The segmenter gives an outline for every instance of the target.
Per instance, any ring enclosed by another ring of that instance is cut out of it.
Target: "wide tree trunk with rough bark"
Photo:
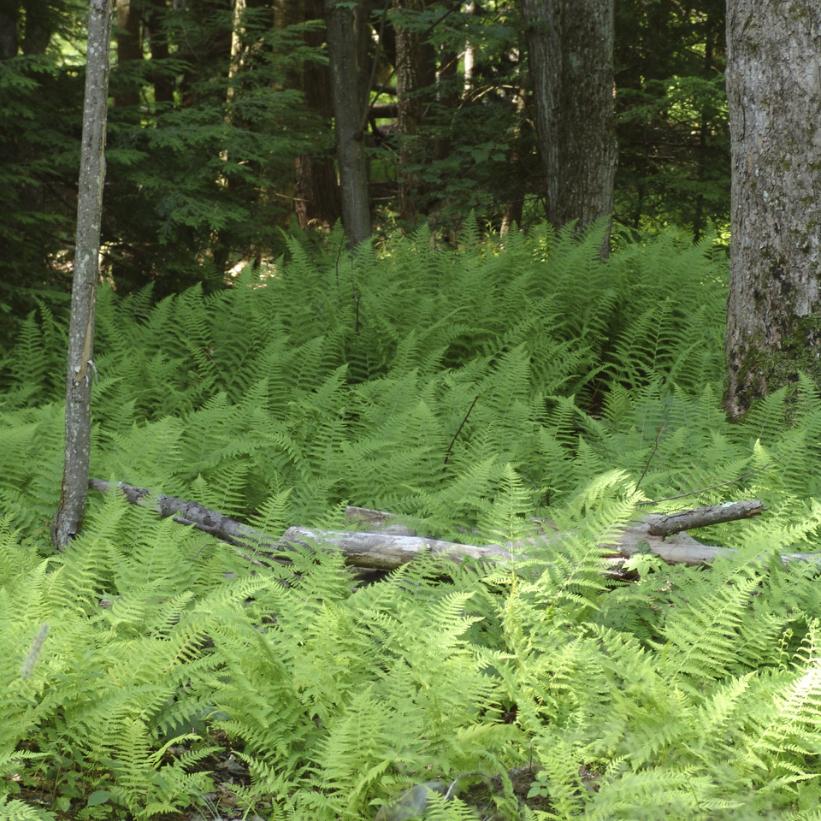
[[[89,0],[87,56],[77,215],[77,223],[68,348],[64,465],[60,501],[52,532],[55,548],[64,549],[79,529],[84,513],[87,492],[91,438],[91,387],[94,370],[93,360],[95,300],[99,269],[99,249],[105,163],[105,145],[109,68],[109,47],[111,24],[111,0]]]
[[[610,218],[613,206],[613,188],[617,156],[615,134],[613,84],[614,0],[521,0],[521,9],[526,30],[529,62],[540,153],[546,177],[547,217],[558,228],[574,220],[581,230],[603,218]]]
[[[335,120],[336,150],[341,189],[343,223],[349,244],[354,246],[371,236],[371,221],[368,182],[368,170],[364,139],[368,99],[368,26],[369,0],[359,0],[354,4],[337,0],[325,0],[333,105]]]
[[[726,408],[730,418],[742,417],[755,399],[795,381],[801,369],[821,385],[821,213],[821,5],[814,0],[729,0],[727,18],[728,65],[726,79],[730,120],[732,168],[731,219],[731,277],[726,344],[728,375]]]

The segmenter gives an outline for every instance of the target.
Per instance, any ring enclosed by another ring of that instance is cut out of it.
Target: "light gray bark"
[[[708,526],[719,523],[733,521],[758,515],[764,510],[764,504],[759,500],[744,500],[677,512],[672,514],[649,516],[646,520],[649,526],[649,533],[656,536],[668,536],[686,530]]]
[[[726,347],[728,374],[726,408],[731,418],[741,417],[755,399],[796,380],[799,369],[805,371],[821,386],[821,293],[818,286],[821,269],[821,5],[815,0],[729,0],[727,8],[728,64],[726,78],[730,120],[732,171],[731,216],[731,276]]]
[[[84,513],[88,482],[91,423],[91,382],[94,368],[93,359],[95,299],[99,270],[99,253],[103,187],[105,175],[105,150],[111,17],[111,0],[89,0],[87,57],[78,198],[76,238],[68,350],[65,439],[65,458],[60,501],[52,532],[55,548],[64,549],[80,527]]]
[[[389,571],[428,552],[457,562],[467,559],[492,562],[524,558],[535,549],[560,548],[562,540],[573,534],[552,532],[533,538],[503,545],[469,545],[417,536],[388,512],[350,506],[345,513],[350,520],[370,527],[368,531],[330,531],[291,526],[279,539],[197,503],[161,494],[152,494],[148,489],[91,478],[89,486],[102,492],[118,490],[133,504],[149,507],[160,515],[201,530],[231,545],[248,560],[259,566],[259,558],[278,559],[281,553],[294,546],[336,550],[344,554],[348,563],[357,567]],[[671,516],[652,514],[622,531],[613,542],[602,546],[603,551],[610,551],[617,556],[603,557],[604,569],[618,571],[619,559],[648,551],[673,564],[707,564],[720,556],[731,556],[735,551],[731,548],[712,546],[697,541],[684,532],[665,537],[653,534],[653,528],[669,531],[683,524]],[[685,512],[692,527],[756,515],[764,508],[759,501],[743,501]],[[821,564],[821,554],[791,553],[782,555],[782,562],[807,561]]]
[[[341,3],[336,0],[325,0],[327,31],[335,128],[337,158],[341,189],[343,223],[349,244],[353,247],[371,236],[371,226],[367,160],[364,141],[368,97],[367,20],[369,9],[369,0],[358,0],[352,9],[350,3]]]
[[[613,188],[617,156],[615,134],[613,86],[614,0],[520,0],[527,36],[528,54],[540,154],[546,179],[547,217],[557,229],[575,220],[580,231],[601,219],[609,219],[613,208]]]

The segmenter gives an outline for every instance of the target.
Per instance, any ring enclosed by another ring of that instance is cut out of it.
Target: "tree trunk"
[[[148,39],[152,62],[159,62],[161,67],[152,69],[152,81],[154,89],[155,104],[165,104],[173,102],[173,92],[174,82],[172,77],[163,66],[163,61],[167,61],[170,55],[168,37],[167,33],[164,28],[164,18],[167,11],[165,0],[152,0],[149,7],[147,19],[148,33]]]
[[[755,399],[795,381],[801,369],[821,385],[821,294],[818,287],[821,268],[821,28],[821,8],[816,0],[729,0],[727,20],[728,69],[726,79],[730,120],[732,171],[731,214],[731,276],[726,347],[728,386],[725,401],[727,413],[735,420],[745,413]]]
[[[28,0],[24,3],[25,13],[25,34],[22,46],[24,55],[40,55],[44,54],[50,42],[56,20],[55,12],[48,0]]]
[[[396,65],[398,113],[397,123],[400,141],[399,164],[399,193],[400,217],[409,222],[415,222],[422,188],[418,175],[409,167],[423,160],[424,149],[419,143],[418,132],[425,115],[426,103],[423,96],[426,90],[432,92],[436,79],[436,57],[434,49],[414,18],[416,14],[425,11],[427,0],[394,0],[394,7],[398,13],[395,26],[396,34]]]
[[[4,2],[0,7],[0,59],[9,59],[17,56],[18,46],[18,8],[16,2]]]
[[[105,163],[105,149],[111,17],[111,0],[89,0],[87,56],[78,197],[76,237],[68,349],[65,438],[65,458],[60,500],[52,534],[55,547],[63,550],[80,528],[84,512],[88,484],[91,423],[91,385],[94,368],[93,359],[95,298],[99,269],[99,247]]]
[[[615,136],[613,84],[614,0],[520,0],[526,30],[540,154],[546,176],[547,217],[558,228],[575,220],[580,231],[599,219],[611,217],[613,205],[613,188],[617,156]],[[606,240],[603,254],[609,245]]]
[[[371,236],[371,222],[368,183],[368,169],[364,141],[364,129],[366,122],[368,88],[367,29],[368,0],[358,0],[353,8],[336,0],[325,0],[333,104],[335,119],[336,149],[341,185],[343,224],[350,245],[354,246]]]
[[[116,34],[117,58],[117,68],[126,68],[128,63],[142,59],[142,47],[140,33],[141,24],[139,0],[116,0],[117,29]],[[119,107],[135,107],[140,103],[139,86],[126,76],[119,79],[115,100],[115,104]]]
[[[301,155],[295,159],[296,189],[295,206],[299,225],[303,228],[319,224],[330,227],[341,217],[338,187],[332,154],[324,149],[319,152]],[[328,66],[307,59],[302,65],[295,80],[297,86],[302,92],[306,108],[320,119],[324,130],[329,127],[333,114],[330,76]],[[294,22],[301,23],[323,19],[323,0],[292,0],[298,8],[298,16]],[[326,41],[326,32],[310,27],[303,35],[305,46],[315,50],[321,50]]]

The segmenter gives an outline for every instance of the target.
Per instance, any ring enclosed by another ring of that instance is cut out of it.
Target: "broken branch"
[[[349,507],[345,514],[354,521],[364,522],[380,531],[331,531],[292,526],[279,539],[197,503],[162,494],[152,495],[149,490],[124,483],[90,479],[89,486],[103,493],[118,490],[132,503],[148,507],[164,517],[173,517],[177,522],[195,527],[235,547],[251,562],[260,563],[245,552],[262,553],[273,559],[294,546],[326,547],[342,552],[350,564],[359,567],[391,570],[428,552],[459,562],[466,559],[494,562],[524,558],[532,548],[558,547],[568,534],[552,533],[526,541],[501,545],[472,545],[415,536],[388,512]],[[715,522],[756,515],[764,509],[760,502],[748,501],[684,512],[683,519],[655,514],[625,529],[614,542],[601,546],[616,555],[604,560],[650,552],[673,564],[706,564],[721,556],[734,555],[736,549],[700,543],[688,535],[677,531],[682,522]],[[781,556],[782,561],[811,561],[821,564],[821,554],[805,553],[790,553]],[[653,531],[666,528],[674,535],[664,538]]]

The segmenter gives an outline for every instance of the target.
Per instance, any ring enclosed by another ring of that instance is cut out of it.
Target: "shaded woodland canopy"
[[[275,258],[286,250],[285,234],[320,235],[340,217],[324,6],[321,0],[185,0],[122,0],[116,5],[103,234],[104,272],[121,293],[153,283],[159,295],[200,282],[217,289],[237,264]],[[439,235],[450,236],[472,209],[481,225],[494,229],[543,220],[545,180],[539,160],[525,29],[517,3],[507,0],[455,3],[406,0],[362,4],[361,83],[368,107],[362,122],[374,230],[381,235],[427,222]],[[628,0],[617,4],[614,57],[618,150],[614,220],[641,232],[676,223],[697,239],[707,231],[726,229],[729,216],[729,152],[724,80],[724,3],[717,0],[677,3]],[[76,0],[22,0],[5,4],[0,19],[0,176],[6,196],[0,220],[0,305],[24,315],[42,296],[51,300],[68,292],[75,212],[86,7]]]

